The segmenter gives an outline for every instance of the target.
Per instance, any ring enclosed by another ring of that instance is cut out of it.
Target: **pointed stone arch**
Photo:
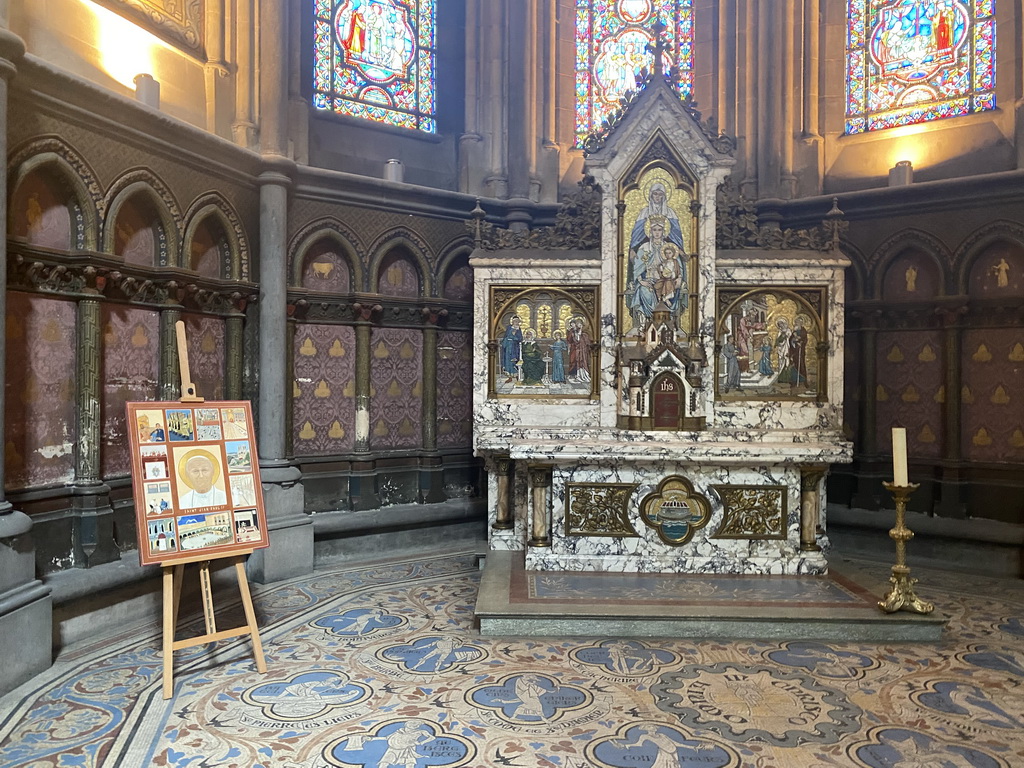
[[[289,282],[291,286],[298,287],[303,285],[308,259],[318,244],[328,241],[337,245],[339,254],[349,270],[349,291],[354,292],[364,290],[366,279],[360,254],[363,250],[359,239],[355,232],[338,220],[333,218],[315,220],[304,227],[293,237],[289,252]]]
[[[154,253],[156,266],[182,266],[176,262],[179,252],[179,237],[182,218],[180,208],[167,187],[160,179],[146,169],[134,169],[124,174],[111,186],[106,195],[106,214],[104,223],[101,250],[112,254],[117,252],[118,243],[117,220],[127,203],[140,199],[150,204],[160,225],[160,231],[154,234],[155,240]]]
[[[68,207],[71,220],[71,249],[95,250],[99,243],[99,222],[106,205],[95,173],[91,167],[73,147],[57,136],[44,136],[25,143],[15,149],[9,161],[9,199],[14,202],[25,180],[34,173],[44,172],[65,186],[70,200],[75,204]],[[18,211],[17,205],[10,205],[8,211],[8,231],[14,233],[18,231],[14,217]]]
[[[473,301],[472,269],[467,262],[473,249],[472,243],[467,240],[457,243],[445,252],[439,259],[434,282],[435,288],[434,294],[439,298],[447,298],[459,301]],[[468,269],[468,294],[463,298],[448,294],[449,282],[457,273],[462,273],[462,269]]]
[[[996,220],[978,229],[966,238],[957,249],[954,256],[956,288],[959,294],[970,294],[970,278],[976,262],[992,247],[1001,243],[1024,250],[1024,224],[1008,220]]]
[[[953,263],[953,257],[945,243],[929,233],[916,229],[907,229],[896,233],[883,242],[874,252],[869,260],[870,284],[874,299],[883,296],[883,282],[890,267],[899,256],[909,250],[917,250],[933,263],[938,275],[938,291],[940,295],[950,293],[950,269]]]
[[[248,280],[250,273],[250,252],[247,239],[239,217],[233,207],[219,193],[211,192],[196,199],[189,207],[184,218],[185,224],[179,263],[187,267],[190,262],[190,250],[198,228],[211,217],[215,218],[222,228],[226,238],[229,253],[226,262],[222,263],[221,277],[227,279]]]
[[[424,240],[409,230],[403,228],[384,234],[371,248],[371,268],[368,276],[369,282],[368,289],[372,292],[380,293],[380,279],[381,271],[388,259],[398,253],[405,252],[409,257],[408,261],[416,271],[419,282],[418,297],[431,296],[433,289],[432,271],[429,256],[429,248]]]

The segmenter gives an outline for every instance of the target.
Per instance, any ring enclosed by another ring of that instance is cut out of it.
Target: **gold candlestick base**
[[[894,528],[890,530],[889,535],[896,543],[896,564],[892,567],[890,581],[892,588],[878,604],[879,608],[885,612],[890,613],[902,610],[923,614],[931,613],[934,609],[934,604],[919,599],[914,592],[913,586],[918,580],[910,578],[910,568],[905,564],[906,544],[914,535],[912,531],[906,527],[905,520],[906,507],[909,497],[920,485],[912,483],[906,486],[897,486],[892,483],[883,483],[884,487],[893,495],[896,507],[896,519]]]

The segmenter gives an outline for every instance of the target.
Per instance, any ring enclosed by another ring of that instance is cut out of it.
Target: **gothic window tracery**
[[[846,134],[854,134],[968,114],[995,108],[995,0],[848,0]]]
[[[672,48],[665,58],[666,70],[675,67],[679,75],[678,85],[681,96],[688,96],[692,90],[693,42],[694,38],[692,0],[577,0],[576,26],[576,144],[580,147],[587,136],[600,128],[603,121],[617,106],[622,96],[635,87],[637,74],[644,68],[652,69],[653,55],[646,47],[654,43],[653,24],[658,18],[665,24]]]
[[[313,104],[318,110],[367,119],[394,126],[436,133],[435,76],[435,0],[315,0],[314,27],[314,81]]]

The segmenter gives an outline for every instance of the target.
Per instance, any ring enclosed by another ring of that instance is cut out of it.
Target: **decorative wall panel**
[[[437,443],[439,448],[471,447],[472,433],[472,334],[462,332],[440,331],[438,337],[437,385]]]
[[[350,271],[347,261],[337,250],[337,246],[329,241],[312,247],[305,257],[302,274],[302,287],[319,292],[346,293],[350,291]]]
[[[370,445],[372,450],[416,448],[422,445],[422,359],[423,349],[422,332],[414,329],[392,329],[381,328],[373,330],[371,337],[371,394],[370,417],[371,424]]]
[[[962,351],[962,388],[961,393],[963,426],[961,432],[963,457],[969,461],[988,462],[1024,462],[1024,328],[987,328],[970,330],[965,333]]]
[[[891,451],[891,426],[901,426],[907,428],[908,452],[912,458],[936,458],[940,457],[943,436],[942,405],[944,396],[942,362],[942,337],[939,331],[925,330],[921,331],[878,332],[877,343],[878,386],[876,391],[878,448],[884,452]]]
[[[176,43],[191,53],[200,54],[203,50],[203,21],[205,0],[96,0],[101,4],[134,21],[155,34]]]
[[[414,266],[407,259],[400,257],[387,257],[381,264],[378,276],[378,292],[383,295],[414,298],[420,295],[420,282],[418,274]]]
[[[105,304],[101,309],[101,321],[103,337],[101,378],[103,389],[101,418],[102,422],[101,470],[103,478],[128,475],[130,470],[130,456],[125,421],[125,403],[131,401],[158,400],[159,368],[159,312],[117,305]]]
[[[355,333],[354,328],[334,325],[298,325],[294,341],[293,424],[293,446],[295,454],[301,456],[339,454],[353,450],[355,435]]]
[[[225,350],[225,324],[223,318],[194,314],[182,314],[186,329],[191,377],[196,386],[198,395],[210,400],[220,400],[225,398],[226,355]]]
[[[8,293],[7,313],[6,444],[6,474],[8,490],[72,482],[74,478],[74,446],[76,435],[75,381],[75,341],[76,307],[73,302],[47,298],[12,291]]]

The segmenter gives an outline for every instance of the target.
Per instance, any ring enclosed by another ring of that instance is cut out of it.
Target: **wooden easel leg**
[[[262,674],[267,672],[266,664],[258,627],[242,558],[235,558],[235,567],[240,591],[244,610],[253,645],[253,651],[257,669]]]
[[[212,589],[210,573],[210,561],[204,561],[200,565],[201,598],[203,607],[206,629],[207,635],[216,634],[216,623],[213,602]]]
[[[185,567],[183,564],[173,566],[173,596],[172,619],[172,625],[176,630],[176,624],[178,616],[183,579]]]
[[[163,572],[163,699],[170,699],[173,694],[173,649],[175,632],[176,612],[180,580],[177,576],[182,567],[164,566]]]

